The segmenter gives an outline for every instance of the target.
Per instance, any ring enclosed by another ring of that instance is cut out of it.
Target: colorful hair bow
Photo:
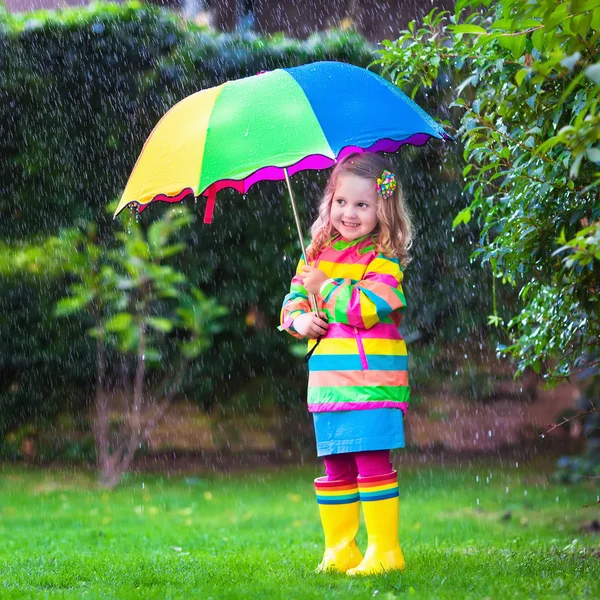
[[[395,190],[397,185],[395,175],[386,169],[382,174],[380,178],[377,179],[376,187],[377,191],[382,198],[386,199],[392,196]]]

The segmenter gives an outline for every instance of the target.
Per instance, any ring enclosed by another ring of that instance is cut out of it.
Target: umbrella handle
[[[305,264],[309,264],[307,259],[306,250],[299,217],[294,195],[292,189],[290,180],[287,168],[283,168],[289,193],[300,242],[303,256]],[[314,294],[309,293],[309,301],[312,310],[318,314],[318,309],[317,300]]]

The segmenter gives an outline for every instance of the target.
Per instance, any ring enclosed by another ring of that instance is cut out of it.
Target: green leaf
[[[531,68],[521,68],[515,75],[515,82],[519,87],[522,83],[526,75],[531,72]]]
[[[449,29],[455,34],[486,34],[487,32],[485,29],[479,26],[471,24],[460,24],[462,25],[450,26],[449,25]]]
[[[94,338],[95,339],[103,339],[104,337],[104,331],[100,328],[99,328],[94,327],[87,330],[87,334]]]
[[[180,244],[176,244],[162,248],[159,250],[155,251],[155,256],[160,259],[167,258],[176,254],[180,253],[185,250],[187,246],[183,243],[178,243]]]
[[[104,326],[105,326],[106,330],[114,332],[122,332],[129,328],[133,320],[132,314],[127,313],[119,313],[107,321]]]
[[[168,286],[166,287],[161,287],[157,292],[157,296],[161,298],[179,298],[182,294],[181,290],[173,286]]]
[[[130,244],[130,250],[132,255],[139,258],[147,260],[149,258],[150,254],[148,246],[146,242],[142,240],[136,240]]]
[[[563,21],[569,17],[568,11],[569,7],[569,2],[561,2],[557,7],[550,15],[544,23],[548,31],[555,28]]]
[[[154,329],[162,332],[167,333],[171,332],[173,328],[173,323],[168,319],[160,317],[152,316],[148,318],[148,324]]]
[[[518,31],[540,26],[542,22],[538,19],[528,18],[530,19],[512,19],[504,18],[496,21],[489,27],[493,30]]]
[[[195,339],[185,342],[181,343],[179,347],[185,358],[189,360],[193,360],[202,353],[202,352],[210,347],[209,341],[205,339]]]
[[[593,9],[590,25],[592,29],[596,32],[600,32],[600,8]]]
[[[589,32],[592,16],[591,11],[586,13],[575,16],[571,19],[571,28],[573,32],[580,35],[585,38]]]
[[[540,54],[544,51],[546,43],[546,34],[543,29],[538,29],[532,33],[531,37],[532,45]]]
[[[516,60],[524,54],[526,42],[526,34],[512,36],[501,36],[497,38],[498,43],[503,47],[510,51],[512,57]]]
[[[490,29],[495,30],[510,30],[513,22],[512,19],[504,18],[498,20],[491,24]]]
[[[466,208],[459,212],[459,213],[455,218],[452,225],[452,230],[462,223],[468,224],[471,218],[471,211],[470,207],[466,207]]]
[[[123,331],[119,337],[119,347],[122,352],[129,352],[134,351],[137,349],[139,342],[139,328],[135,325]]]
[[[503,325],[504,323],[503,319],[500,316],[496,315],[489,315],[488,318],[488,325],[495,327],[499,327]]]
[[[562,135],[559,134],[549,138],[539,146],[536,150],[536,154],[545,154],[549,150],[558,144],[563,143],[564,139]]]
[[[157,221],[149,227],[147,234],[147,238],[150,248],[154,251],[158,250],[167,239],[168,236],[167,233],[168,224],[164,221]]]
[[[56,304],[54,312],[55,316],[64,316],[72,314],[82,309],[88,303],[88,299],[77,296],[78,297],[70,297],[59,300]]]
[[[571,10],[572,14],[583,13],[594,9],[600,6],[600,0],[571,0]]]
[[[451,104],[450,102],[449,108],[455,107],[459,107],[463,108],[467,105],[466,104],[465,100],[462,98],[456,98]]]

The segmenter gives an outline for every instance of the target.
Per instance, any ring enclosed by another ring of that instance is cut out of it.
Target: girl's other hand
[[[304,286],[308,292],[317,295],[319,292],[322,285],[328,278],[324,272],[312,266],[306,265],[302,267],[302,277]]]
[[[325,319],[327,318],[324,312],[320,312],[318,316],[314,311],[297,316],[293,322],[293,328],[301,335],[310,339],[315,339],[321,337],[326,334],[329,326]]]

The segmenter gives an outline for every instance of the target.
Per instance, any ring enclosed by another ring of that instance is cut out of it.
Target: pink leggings
[[[326,473],[329,481],[334,481],[355,480],[357,476],[366,477],[387,474],[393,471],[390,461],[390,450],[381,450],[379,451],[370,451],[351,453],[335,454],[324,457]]]

